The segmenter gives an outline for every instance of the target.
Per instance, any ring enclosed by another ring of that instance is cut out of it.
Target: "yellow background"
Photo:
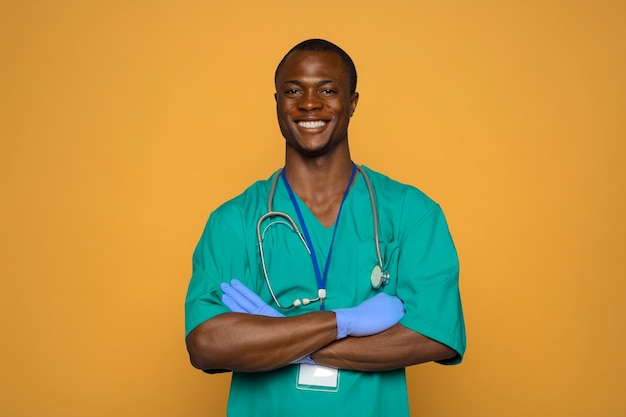
[[[625,385],[626,241],[626,4],[622,1],[323,1],[304,3],[281,1],[4,1],[0,2],[1,265],[1,416],[223,416],[229,376],[207,376],[189,366],[183,339],[183,302],[191,269],[191,254],[210,211],[258,178],[264,178],[281,165],[284,146],[275,121],[272,80],[276,63],[291,46],[308,37],[324,37],[347,49],[357,64],[361,97],[350,131],[354,159],[404,182],[415,184],[443,205],[462,261],[461,284],[468,330],[468,352],[461,367],[423,365],[409,369],[412,413],[425,416],[626,416]]]

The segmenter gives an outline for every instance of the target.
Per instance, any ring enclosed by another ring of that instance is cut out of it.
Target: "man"
[[[458,260],[441,208],[413,186],[403,185],[365,167],[357,168],[349,155],[348,126],[358,102],[354,64],[344,51],[328,41],[313,39],[297,44],[282,60],[275,73],[277,115],[280,129],[286,141],[285,166],[268,180],[255,183],[250,188],[212,213],[194,254],[193,271],[186,302],[186,342],[193,366],[208,372],[233,371],[228,410],[230,416],[282,416],[291,414],[337,416],[352,412],[360,416],[409,416],[405,366],[431,361],[449,364],[460,363],[465,349],[465,332],[458,286]]]

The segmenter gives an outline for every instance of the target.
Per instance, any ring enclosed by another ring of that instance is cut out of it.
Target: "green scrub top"
[[[415,187],[401,184],[363,166],[369,176],[374,190],[379,219],[379,234],[384,265],[390,272],[390,283],[379,290],[373,290],[370,281],[371,270],[378,262],[374,240],[374,226],[369,193],[362,175],[358,175],[344,203],[338,225],[328,273],[326,309],[353,307],[381,291],[398,296],[403,302],[406,313],[399,324],[451,347],[458,355],[444,364],[460,363],[465,350],[465,330],[458,284],[458,258],[443,213],[438,205]],[[193,272],[186,300],[186,334],[211,317],[230,311],[221,301],[220,283],[237,278],[280,312],[288,316],[319,310],[319,303],[281,311],[272,300],[262,272],[256,233],[257,221],[267,210],[267,202],[272,178],[255,183],[239,196],[227,202],[212,213],[193,256]],[[288,415],[298,410],[305,415],[344,416],[349,412],[364,416],[409,416],[405,369],[383,372],[357,372],[340,370],[337,392],[299,389],[296,384],[298,365],[290,365],[277,370],[266,372],[233,374],[228,405],[228,416],[271,415]],[[274,292],[283,306],[289,306],[297,298],[315,298],[318,290],[311,258],[302,242],[280,216],[264,220],[261,228],[267,271]],[[297,199],[323,272],[334,227],[327,228],[318,221],[301,199]],[[300,227],[295,210],[282,181],[278,180],[272,210],[288,213]]]

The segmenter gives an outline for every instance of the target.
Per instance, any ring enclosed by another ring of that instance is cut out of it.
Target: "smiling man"
[[[347,129],[358,104],[357,77],[353,61],[342,49],[325,40],[311,39],[294,46],[279,64],[275,75],[277,120],[285,142],[285,165],[267,180],[257,182],[237,197],[213,211],[193,256],[193,273],[186,300],[186,339],[192,365],[207,372],[233,371],[228,410],[230,416],[283,416],[299,411],[306,415],[345,416],[348,411],[363,416],[409,416],[405,367],[431,361],[447,364],[460,364],[465,350],[465,331],[458,285],[458,259],[443,213],[438,205],[414,187],[396,182],[351,160]]]

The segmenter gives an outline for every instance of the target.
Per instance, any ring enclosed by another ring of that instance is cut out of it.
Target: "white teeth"
[[[313,129],[314,128],[318,128],[323,126],[327,123],[323,121],[301,121],[297,123],[300,127]]]

